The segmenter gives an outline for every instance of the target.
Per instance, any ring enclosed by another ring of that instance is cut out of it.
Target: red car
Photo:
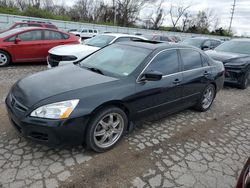
[[[46,61],[46,57],[48,56],[48,50],[56,46],[66,44],[79,44],[79,38],[71,34],[53,29],[46,28],[32,27],[21,27],[23,28],[18,28],[10,30],[0,34],[0,66],[6,66],[11,63],[32,62],[41,62]]]
[[[54,29],[58,29],[57,26],[56,26],[49,22],[32,21],[24,21],[22,22],[17,22],[12,25],[12,26],[7,29],[0,31],[0,33],[2,33],[12,29],[23,27],[42,27]]]

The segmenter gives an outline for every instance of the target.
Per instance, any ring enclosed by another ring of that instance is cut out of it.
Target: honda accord
[[[25,137],[54,147],[60,145],[71,144],[83,144],[97,152],[103,152],[113,147],[130,127],[134,121],[156,113],[172,113],[193,106],[200,111],[205,111],[209,109],[213,102],[217,92],[223,87],[224,77],[224,68],[222,63],[213,60],[197,48],[171,44],[141,41],[139,42],[126,42],[113,44],[104,48],[89,56],[77,64],[71,64],[31,75],[17,82],[10,91],[6,99],[6,104],[10,120],[19,133]]]

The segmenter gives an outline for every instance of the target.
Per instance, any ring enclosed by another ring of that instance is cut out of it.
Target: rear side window
[[[184,71],[190,70],[202,67],[202,65],[201,56],[199,52],[193,50],[187,49],[181,49],[180,52],[182,59],[183,63],[183,67]]]
[[[20,38],[22,42],[23,41],[29,41],[42,40],[42,31],[40,30],[32,30],[34,31],[23,32],[25,33],[18,34],[18,38]]]
[[[51,31],[48,30],[44,31],[44,39],[47,40],[60,40],[65,39],[63,35],[59,32],[55,31]]]
[[[14,28],[27,27],[28,27],[28,24],[22,23],[24,24],[17,24]]]
[[[63,34],[64,39],[68,39],[70,36],[67,34]]]
[[[30,27],[43,27],[39,24],[35,24],[31,23],[33,24],[29,24]]]
[[[162,75],[167,75],[179,72],[179,62],[178,57],[177,50],[169,50],[162,52],[156,56],[156,57],[151,63],[146,70],[149,71],[158,71],[162,73],[164,74]]]
[[[57,27],[51,24],[49,25],[45,25],[46,29],[47,28],[57,29]]]
[[[94,30],[94,33],[97,33],[97,30]]]
[[[126,41],[130,41],[130,37],[122,37],[118,38],[115,42],[121,42]]]

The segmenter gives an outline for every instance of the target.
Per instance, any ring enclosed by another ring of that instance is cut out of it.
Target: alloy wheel
[[[3,65],[4,65],[8,62],[8,58],[5,54],[1,53],[0,54],[0,66]]]
[[[206,109],[210,107],[213,101],[215,93],[214,87],[210,86],[211,87],[208,87],[205,91],[203,95],[202,105],[203,109]]]
[[[121,136],[123,132],[124,126],[124,121],[121,115],[117,113],[110,113],[101,118],[101,119],[98,123],[94,131],[94,141],[97,146],[101,148],[106,148],[111,146],[117,142]]]

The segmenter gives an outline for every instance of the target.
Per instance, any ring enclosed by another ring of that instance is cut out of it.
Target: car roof
[[[145,39],[144,37],[136,35],[129,34],[117,33],[103,33],[105,34],[101,34],[99,35],[104,35],[118,37],[134,37],[138,38]]]
[[[153,51],[156,50],[172,49],[181,48],[187,48],[196,50],[201,51],[201,50],[195,47],[187,45],[184,45],[176,43],[166,43],[162,42],[150,41],[144,40],[146,41],[133,41],[119,42],[119,44],[121,44],[131,46],[142,48],[148,49]]]
[[[194,37],[192,38],[186,38],[189,39],[201,39],[205,40],[209,39],[213,40],[222,41],[219,39],[206,37]]]
[[[241,38],[237,39],[233,39],[229,41],[239,41],[250,42],[250,39],[246,38]]]

